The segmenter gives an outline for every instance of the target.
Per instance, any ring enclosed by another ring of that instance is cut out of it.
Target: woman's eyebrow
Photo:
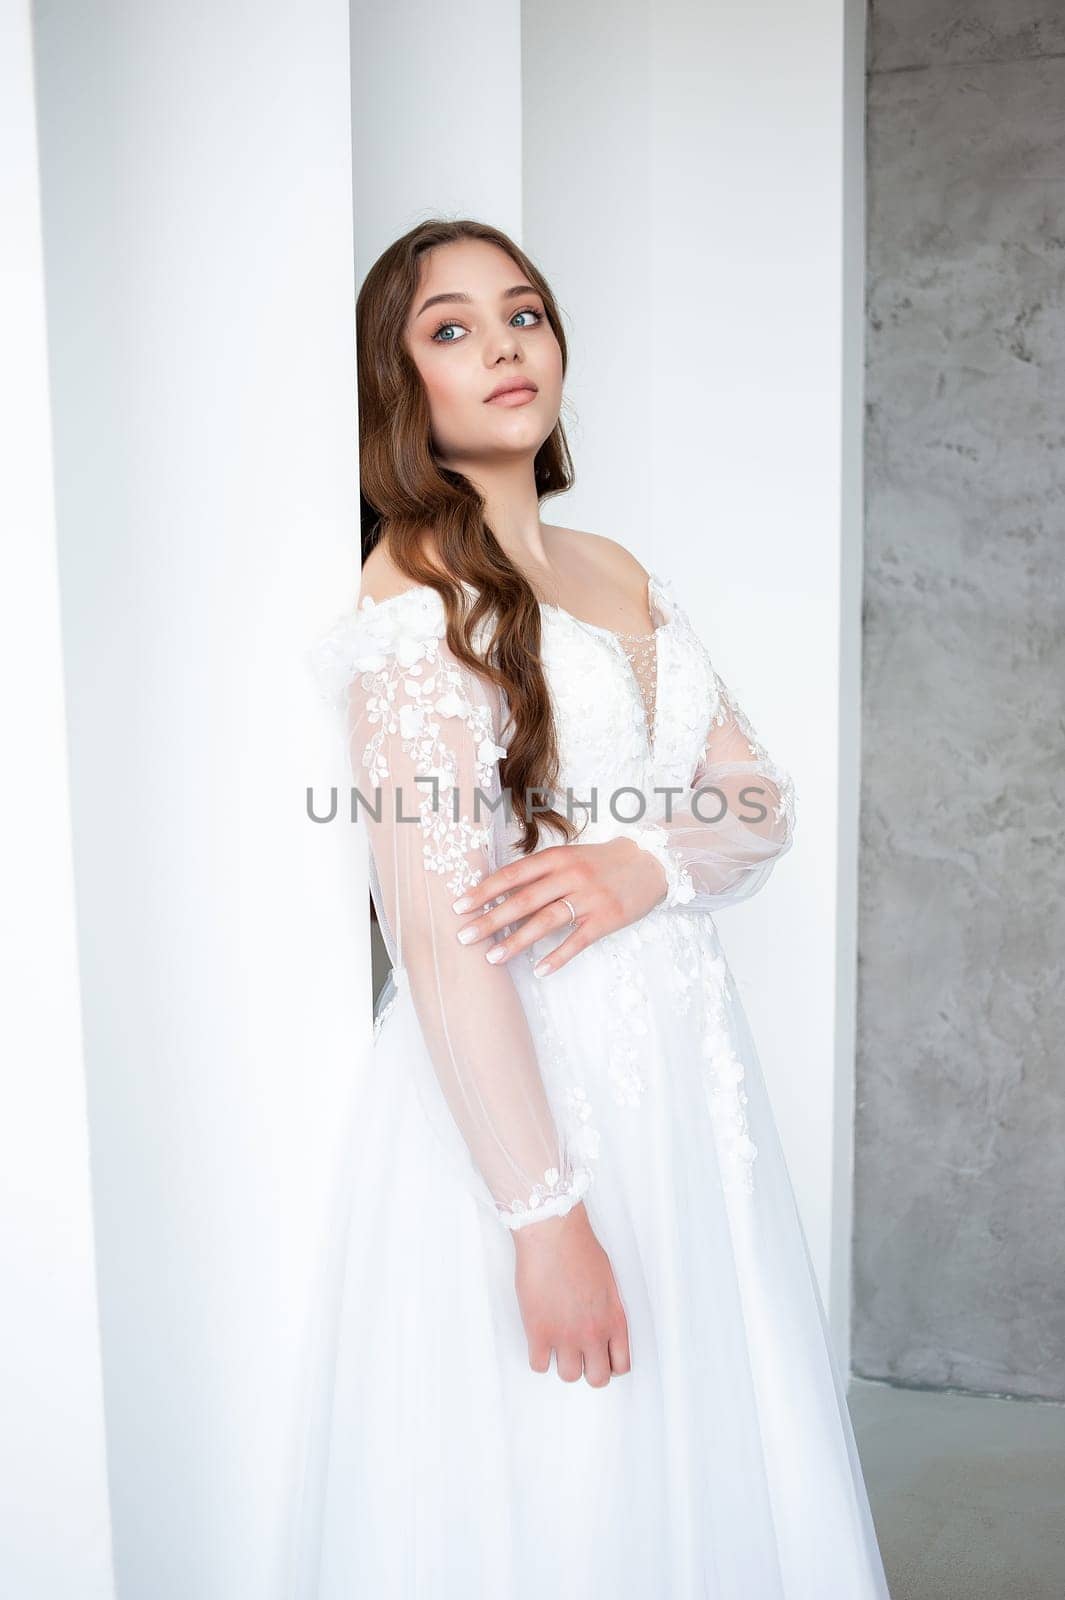
[[[434,305],[441,303],[470,303],[472,298],[468,293],[455,291],[437,294],[430,297],[422,304],[416,314],[416,318],[421,316],[425,311]],[[528,294],[538,294],[537,290],[530,285],[522,283],[512,287],[502,292],[499,298],[504,301]]]

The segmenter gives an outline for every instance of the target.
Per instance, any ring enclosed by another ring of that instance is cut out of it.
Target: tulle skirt
[[[551,1103],[596,1175],[584,1204],[613,1269],[630,1330],[631,1370],[600,1388],[532,1370],[514,1287],[514,1240],[462,1179],[464,1150],[439,1102],[408,992],[392,995],[356,1099],[328,1303],[323,1302],[314,1404],[293,1551],[291,1594],[304,1600],[538,1600],[560,1595],[638,1600],[875,1600],[889,1596],[841,1379],[753,1039],[711,916],[674,907],[599,941],[554,975],[537,981],[521,957],[513,970],[541,1050]]]

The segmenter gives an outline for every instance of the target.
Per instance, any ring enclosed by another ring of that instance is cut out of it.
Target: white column
[[[56,537],[30,13],[26,0],[2,0],[0,7],[0,210],[5,222],[0,277],[0,425],[4,462],[0,485],[5,543],[4,583],[0,586],[0,676],[4,685],[5,782],[0,790],[0,877],[4,886],[0,941],[0,1272],[3,1306],[0,1318],[0,1584],[5,1594],[43,1600],[111,1600],[114,1591],[80,1004]]]
[[[847,1362],[852,1123],[860,511],[854,405],[860,406],[861,264],[855,253],[854,213],[844,206],[845,140],[860,131],[861,55],[844,36],[845,0],[694,6],[683,0],[626,0],[609,10],[538,0],[525,11],[525,246],[543,265],[573,325],[570,429],[580,477],[576,491],[550,508],[551,519],[616,537],[676,582],[686,605],[769,748],[793,771],[798,793],[796,845],[763,896],[721,915],[720,930],[748,1006],[839,1354]]]
[[[342,0],[198,0],[178,7],[157,0],[42,0],[35,10],[48,304],[79,920],[114,1537],[119,1592],[159,1600],[230,1600],[279,1593],[301,1343],[334,1130],[368,1033],[369,997],[353,979],[364,959],[365,916],[352,919],[350,829],[314,827],[305,817],[305,786],[336,777],[330,720],[315,704],[301,654],[355,594],[358,582],[348,13]]]
[[[520,0],[467,0],[442,7],[436,0],[407,0],[383,6],[372,0],[351,0],[352,86],[356,264],[360,281],[382,250],[420,221],[433,217],[470,217],[493,224],[521,240],[522,81]]]

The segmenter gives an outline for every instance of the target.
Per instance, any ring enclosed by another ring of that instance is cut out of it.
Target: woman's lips
[[[486,403],[512,407],[524,404],[534,398],[537,392],[530,388],[524,387],[519,389],[512,389],[490,398]]]

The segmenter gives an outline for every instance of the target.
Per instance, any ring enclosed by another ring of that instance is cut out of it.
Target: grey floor
[[[909,1390],[855,1378],[849,1388],[849,1403],[893,1600],[1065,1600],[1065,1405]]]

